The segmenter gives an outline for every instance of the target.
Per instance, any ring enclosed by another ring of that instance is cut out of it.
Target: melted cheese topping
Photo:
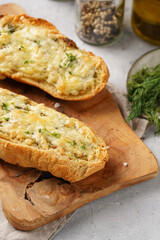
[[[96,161],[96,158],[99,156],[101,147],[105,147],[100,145],[99,138],[86,126],[81,122],[73,118],[70,118],[65,115],[54,110],[50,108],[45,107],[44,104],[37,104],[31,101],[27,98],[23,96],[12,93],[9,91],[0,89],[0,137],[5,139],[16,143],[34,147],[40,149],[47,150],[54,149],[58,155],[66,155],[70,158],[73,159],[81,158],[87,161]]]
[[[42,82],[47,82],[49,85],[54,86],[59,94],[68,95],[76,95],[84,93],[95,87],[99,81],[97,77],[98,73],[99,62],[97,62],[97,57],[92,56],[78,49],[69,47],[67,45],[63,40],[57,37],[63,35],[51,33],[46,27],[21,24],[12,25],[8,23],[0,26],[0,69],[1,73],[16,74],[18,73],[18,78],[26,77],[35,81]]]

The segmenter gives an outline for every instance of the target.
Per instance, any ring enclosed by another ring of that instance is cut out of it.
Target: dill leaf
[[[155,124],[155,125],[157,129],[156,134],[160,134],[160,64],[155,67],[151,68],[144,68],[139,71],[132,76],[131,81],[129,81],[127,85],[128,89],[128,92],[127,97],[131,104],[130,109],[130,114],[128,118],[127,117],[127,122],[131,121],[133,118],[142,116],[143,113],[147,116],[148,120],[151,124]]]

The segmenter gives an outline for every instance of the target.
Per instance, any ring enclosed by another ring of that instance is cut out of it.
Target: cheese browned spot
[[[84,95],[88,92],[93,92],[97,88],[96,92],[100,89],[104,87],[108,79],[107,67],[102,66],[102,59],[94,55],[79,49],[73,44],[69,44],[66,37],[58,32],[40,24],[32,24],[28,21],[29,17],[22,16],[17,20],[17,18],[6,16],[0,20],[0,72],[21,81],[21,80],[26,81],[26,79],[30,79],[36,83],[46,83],[47,85],[55,88],[57,96],[67,96],[71,95],[73,96]]]

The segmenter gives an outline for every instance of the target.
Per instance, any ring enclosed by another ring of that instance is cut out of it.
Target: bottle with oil
[[[134,0],[133,2],[133,6],[131,22],[133,29],[137,35],[144,39],[145,40],[157,45],[160,45],[160,0]]]

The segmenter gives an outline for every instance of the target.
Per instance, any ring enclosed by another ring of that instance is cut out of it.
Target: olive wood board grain
[[[54,102],[60,102],[59,111],[69,116],[75,117],[89,125],[97,134],[103,138],[108,146],[109,160],[104,169],[96,173],[81,181],[74,183],[70,183],[55,177],[45,172],[41,172],[35,169],[28,169],[6,163],[0,159],[0,192],[2,208],[5,215],[10,223],[16,228],[22,230],[31,230],[55,220],[71,212],[92,201],[121,189],[150,179],[158,175],[158,164],[156,159],[150,150],[145,145],[135,134],[126,123],[121,114],[117,104],[107,89],[106,89],[90,100],[78,102],[73,102],[57,100],[50,96],[46,93],[37,88],[20,83],[10,79],[6,79],[0,82],[0,87],[8,89],[19,94],[22,94],[39,103],[44,103],[49,107],[54,108]],[[20,13],[18,5],[14,4],[14,15],[16,12],[16,5],[18,9],[17,13]],[[2,10],[5,5],[0,6],[0,14],[3,14]],[[128,163],[128,167],[123,165],[124,161]],[[6,8],[9,9],[9,3]],[[13,11],[13,3],[12,8]]]

